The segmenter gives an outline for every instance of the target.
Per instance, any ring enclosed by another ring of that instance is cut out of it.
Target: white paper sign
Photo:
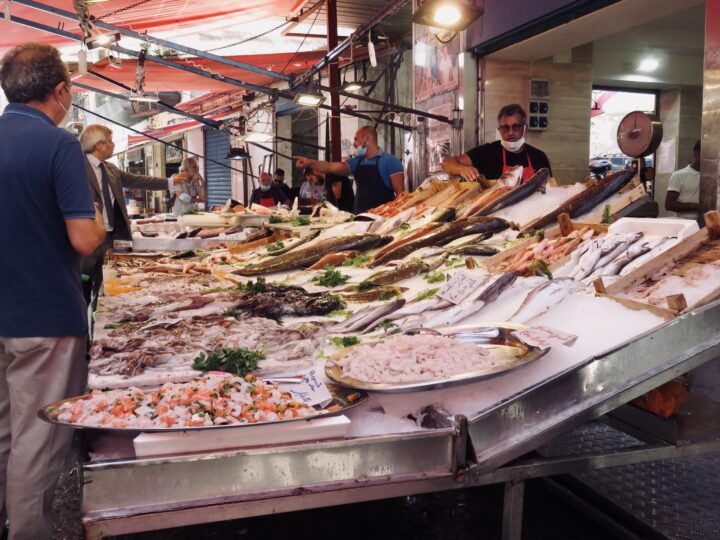
[[[558,345],[572,346],[576,341],[578,336],[574,335],[544,326],[537,326],[513,332],[513,335],[525,343],[529,345],[538,347],[542,349],[548,349]]]
[[[244,231],[227,235],[223,234],[219,235],[220,240],[237,240],[241,241],[246,239],[247,235]]]
[[[312,370],[307,373],[302,382],[289,389],[294,398],[309,405],[323,404],[333,399],[327,387],[321,379],[317,376],[316,371]]]
[[[481,280],[466,273],[459,271],[452,275],[452,276],[439,291],[436,296],[450,302],[457,304],[461,302],[468,296],[475,291]]]

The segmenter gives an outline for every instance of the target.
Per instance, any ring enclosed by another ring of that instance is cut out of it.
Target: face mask
[[[511,152],[519,152],[525,143],[524,137],[522,137],[516,141],[506,141],[501,139],[501,145],[507,150]]]
[[[367,152],[367,147],[363,145],[364,146],[357,147],[355,153],[355,155],[362,158],[363,156],[364,158]]]
[[[58,124],[59,127],[64,127],[69,124],[71,119],[71,115],[70,112],[72,107],[67,108],[63,105],[61,101],[56,98],[56,101],[61,108],[63,109],[64,113],[65,113],[63,118]]]
[[[270,190],[272,186],[273,185],[265,185],[261,184],[260,187],[262,191],[266,192]]]

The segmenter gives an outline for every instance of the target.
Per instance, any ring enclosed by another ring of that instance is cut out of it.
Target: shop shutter
[[[205,166],[204,177],[206,182],[208,205],[222,205],[232,196],[231,177],[231,170],[219,164],[223,163],[229,166],[231,161],[226,159],[229,145],[229,135],[225,133],[209,127],[204,127],[204,154],[207,159],[204,162]],[[215,160],[219,163],[215,163],[209,160]]]

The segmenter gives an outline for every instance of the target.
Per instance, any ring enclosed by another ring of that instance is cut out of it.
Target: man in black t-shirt
[[[315,169],[315,174],[319,177],[323,179],[326,187],[325,196],[326,201],[343,211],[350,212],[354,211],[355,194],[353,188],[351,180],[347,177],[330,173],[323,173]]]
[[[485,179],[499,179],[504,172],[517,165],[524,166],[522,180],[526,181],[530,178],[541,168],[547,168],[551,171],[549,160],[544,152],[525,143],[524,135],[526,130],[526,113],[519,104],[511,104],[502,108],[498,115],[498,130],[502,140],[478,146],[459,156],[449,157],[443,161],[442,167],[445,172],[459,175],[466,181],[478,181],[487,185]]]

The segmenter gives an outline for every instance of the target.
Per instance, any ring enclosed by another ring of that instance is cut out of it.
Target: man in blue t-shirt
[[[355,180],[356,192],[354,210],[356,214],[364,212],[392,200],[404,191],[405,176],[401,161],[395,156],[384,151],[378,145],[378,138],[376,129],[370,126],[366,126],[359,129],[355,135],[353,145],[356,150],[355,155],[344,162],[331,162],[316,160],[300,156],[295,156],[296,166],[301,168],[310,167],[325,173],[330,173],[341,176],[348,176],[352,174]]]
[[[48,45],[30,43],[14,48],[5,55],[0,66],[0,83],[9,103],[0,119],[0,242],[4,250],[0,262],[0,368],[0,525],[5,523],[4,508],[10,523],[9,539],[51,539],[50,509],[54,488],[71,441],[72,430],[38,420],[37,411],[43,405],[79,393],[84,387],[87,315],[80,279],[81,256],[90,254],[103,240],[105,233],[99,209],[93,205],[82,150],[75,136],[59,127],[71,105],[70,79],[57,50]]]

